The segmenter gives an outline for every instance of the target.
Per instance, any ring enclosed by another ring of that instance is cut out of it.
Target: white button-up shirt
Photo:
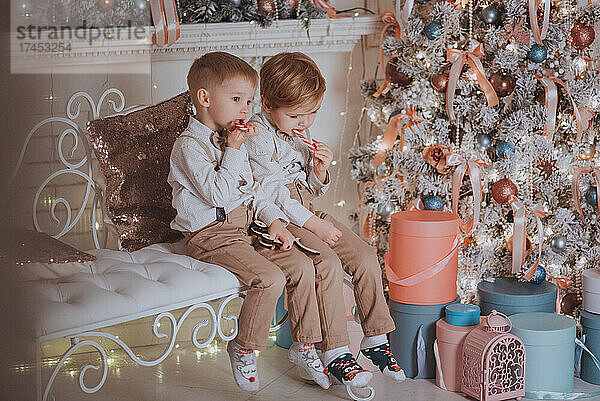
[[[287,224],[288,220],[282,212],[266,195],[258,183],[253,178],[246,148],[243,143],[239,150],[226,146],[222,152],[220,145],[220,134],[216,133],[193,117],[190,117],[189,126],[175,142],[170,158],[170,169],[168,181],[172,188],[173,199],[172,204],[178,213],[171,223],[171,229],[187,232],[195,232],[216,220],[216,207],[223,207],[226,213],[243,204],[247,204],[253,200],[254,213],[260,219],[269,225],[278,217]]]
[[[265,112],[253,115],[249,122],[258,127],[259,135],[248,138],[245,143],[249,154],[250,163],[255,180],[259,182],[266,193],[285,214],[291,222],[299,226],[303,226],[313,213],[296,200],[290,197],[290,191],[284,186],[290,183],[298,182],[306,186],[315,196],[319,196],[327,190],[330,182],[328,172],[325,184],[320,181],[314,172],[311,151],[300,138],[280,132],[269,119]]]

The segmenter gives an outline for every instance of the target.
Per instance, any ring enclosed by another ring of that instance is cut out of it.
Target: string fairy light
[[[338,145],[337,156],[337,160],[342,160],[343,154],[345,133],[346,131],[348,119],[349,94],[350,88],[350,78],[354,57],[354,46],[350,52],[349,61],[349,65],[346,71],[346,87],[344,111],[340,113],[343,117],[342,135]],[[338,194],[339,184],[343,163],[336,165],[337,166],[334,180],[333,197],[334,201],[338,199]],[[335,203],[341,208],[345,204],[345,200],[341,199]],[[344,193],[346,181],[345,179],[341,188],[342,194]]]

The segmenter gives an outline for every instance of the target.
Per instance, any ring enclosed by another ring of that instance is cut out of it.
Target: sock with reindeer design
[[[325,370],[321,360],[317,354],[314,344],[310,343],[305,343],[293,342],[289,350],[289,360],[300,367],[304,374],[300,377],[309,377],[323,388],[328,389],[331,384],[326,368]]]
[[[257,368],[256,357],[253,350],[242,347],[234,341],[230,341],[227,346],[227,351],[229,355],[234,378],[239,387],[246,391],[258,391],[259,387],[259,382],[257,372]]]

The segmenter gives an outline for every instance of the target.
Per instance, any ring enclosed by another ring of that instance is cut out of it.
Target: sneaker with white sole
[[[366,387],[369,383],[373,376],[372,373],[362,368],[351,353],[346,353],[333,360],[327,367],[327,369],[337,380],[343,384],[352,386],[353,387]]]

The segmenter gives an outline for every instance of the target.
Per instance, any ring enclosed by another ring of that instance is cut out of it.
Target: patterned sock
[[[400,382],[406,379],[404,372],[395,359],[390,350],[390,347],[384,334],[383,336],[384,342],[373,346],[372,343],[377,343],[377,341],[369,340],[375,337],[365,337],[361,343],[361,353],[371,360],[380,370],[384,375],[391,378],[397,382]]]
[[[322,361],[325,366],[329,365],[333,360],[345,354],[351,353],[348,346],[343,346],[337,348],[325,351],[322,353],[321,358]]]
[[[366,387],[372,378],[372,373],[365,370],[361,367],[351,353],[347,353],[338,357],[329,363],[327,367],[328,370],[340,383],[354,387]]]
[[[322,362],[316,352],[314,344],[310,343],[302,343],[294,342],[289,350],[289,360],[304,370],[304,373],[308,373],[308,376],[323,388],[328,389],[331,384],[327,370],[325,370]]]
[[[239,387],[246,391],[254,392],[259,390],[259,382],[257,372],[257,368],[256,357],[253,350],[245,348],[239,345],[234,341],[230,341],[227,346],[227,351],[229,355],[234,378]]]
[[[360,350],[365,349],[377,346],[382,345],[388,342],[387,337],[384,333],[379,335],[373,336],[364,336],[360,344]]]

